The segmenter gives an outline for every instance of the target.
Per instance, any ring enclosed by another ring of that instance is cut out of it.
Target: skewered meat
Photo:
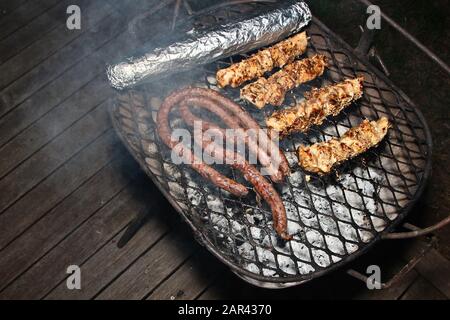
[[[293,61],[296,57],[306,52],[307,42],[306,32],[302,32],[287,39],[269,48],[261,50],[247,59],[246,59],[227,68],[219,70],[216,75],[219,86],[224,87],[229,85],[234,88],[239,86],[245,82],[252,79],[263,76],[264,73],[270,71],[276,67],[282,67],[288,63]]]
[[[279,107],[284,102],[286,93],[296,87],[303,83],[310,81],[323,74],[327,64],[325,55],[316,55],[312,57],[296,61],[289,64],[282,69],[271,76],[267,79],[263,77],[260,78],[256,81],[247,85],[241,89],[241,98],[245,99],[261,109],[267,104],[271,104]]]
[[[266,121],[267,127],[279,133],[282,138],[294,132],[305,132],[313,125],[320,125],[324,121],[326,117],[333,115],[334,116],[338,115],[342,110],[361,97],[363,93],[363,77],[351,79],[347,79],[340,83],[313,90],[305,95],[305,100],[294,107],[274,112]]]
[[[169,117],[170,111],[179,104],[182,110],[188,108],[191,104],[205,106],[218,115],[225,122],[238,123],[249,116],[242,116],[245,112],[238,106],[226,98],[211,90],[198,88],[189,88],[173,93],[167,97],[159,109],[157,119],[157,131],[163,141],[168,147],[172,149],[180,145],[171,139],[171,131],[169,123]],[[287,233],[287,217],[283,202],[274,188],[261,174],[257,169],[246,161],[238,154],[220,146],[215,145],[214,150],[223,153],[227,163],[231,162],[231,166],[243,173],[245,179],[253,185],[256,191],[271,207],[275,230],[282,239],[289,240],[293,237]],[[196,160],[196,162],[189,162],[194,169],[204,177],[210,180],[219,187],[241,197],[247,193],[247,189],[242,185],[224,176],[212,168],[197,159],[194,159],[195,155],[187,147],[182,147],[182,154],[187,157],[187,160]],[[201,144],[203,149],[207,148],[215,142],[203,140],[203,136],[197,137],[196,142],[200,138]],[[253,120],[245,123],[247,128],[256,122]],[[233,116],[223,113],[224,110],[232,111]],[[267,136],[266,139],[270,140]]]
[[[383,117],[376,121],[372,121],[364,120],[359,126],[349,129],[340,139],[334,138],[326,142],[317,143],[310,146],[301,146],[298,150],[299,163],[301,167],[310,172],[317,173],[321,175],[329,173],[334,165],[352,158],[379,144],[386,135],[390,126],[388,119]]]

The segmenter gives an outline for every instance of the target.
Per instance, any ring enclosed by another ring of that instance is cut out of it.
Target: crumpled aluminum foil
[[[117,89],[126,89],[145,82],[150,82],[163,76],[188,70],[202,64],[207,64],[219,59],[242,53],[271,44],[299,31],[310,22],[312,16],[308,6],[302,1],[288,1],[288,5],[285,4],[255,17],[247,18],[243,17],[241,20],[218,26],[211,30],[201,31],[193,29],[187,32],[186,39],[171,44],[166,47],[153,49],[149,52],[137,57],[130,57],[119,63],[107,66],[107,75],[111,85]]]

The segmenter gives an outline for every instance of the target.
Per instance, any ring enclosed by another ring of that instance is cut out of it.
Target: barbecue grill
[[[249,56],[252,52],[218,61],[195,70],[117,94],[111,102],[112,121],[119,136],[143,169],[192,229],[197,240],[241,278],[255,285],[271,288],[280,288],[300,284],[330,272],[350,262],[368,250],[397,226],[408,213],[421,194],[431,170],[431,137],[426,122],[416,106],[378,70],[369,63],[363,56],[341,40],[317,19],[305,29],[310,39],[306,55],[323,54],[328,58],[329,68],[322,77],[299,87],[288,94],[285,105],[292,104],[308,90],[359,75],[364,76],[364,95],[362,99],[345,110],[337,117],[326,120],[323,125],[315,127],[306,134],[295,134],[281,141],[281,149],[285,152],[292,169],[292,174],[284,184],[274,184],[286,206],[289,233],[294,235],[293,240],[287,242],[279,240],[272,226],[272,215],[267,205],[261,203],[254,191],[244,198],[236,198],[206,181],[188,166],[172,164],[170,156],[171,152],[159,138],[155,130],[156,113],[163,99],[172,91],[185,86],[197,86],[216,90],[240,104],[264,127],[264,119],[275,110],[270,107],[260,110],[241,100],[237,89],[218,89],[215,77],[216,71]],[[310,144],[342,135],[348,129],[359,124],[365,118],[373,120],[386,116],[392,124],[388,137],[378,147],[340,166],[329,176],[310,176],[297,165],[296,150],[302,144]],[[244,10],[251,10],[257,6],[272,6],[271,2],[240,2],[225,7],[221,6],[204,11],[191,17],[200,26],[227,20]],[[246,184],[244,179],[230,167],[217,169],[241,183]],[[183,126],[182,122],[175,113],[171,122],[175,126]]]

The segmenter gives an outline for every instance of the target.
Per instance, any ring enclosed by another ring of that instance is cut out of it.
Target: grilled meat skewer
[[[298,150],[299,165],[307,171],[321,175],[330,173],[333,166],[350,159],[358,155],[379,144],[386,135],[390,126],[388,119],[383,117],[376,121],[364,120],[359,126],[349,129],[340,139],[334,138],[328,141],[319,143],[309,146],[301,146]]]
[[[303,83],[310,81],[323,74],[327,64],[325,55],[315,55],[313,57],[295,61],[287,65],[281,70],[272,75],[267,79],[263,77],[260,78],[256,81],[247,85],[241,89],[241,98],[250,102],[260,109],[264,107],[267,104],[271,104],[279,107],[284,101],[286,93],[296,87]]]
[[[296,57],[306,52],[307,42],[306,32],[302,32],[276,44],[274,46],[261,50],[255,54],[248,58],[227,68],[219,70],[216,75],[218,86],[225,87],[229,85],[235,88],[247,81],[262,76],[265,72],[269,72],[276,67],[282,67],[288,63],[292,62]]]
[[[340,83],[313,90],[305,94],[305,100],[293,107],[275,112],[269,117],[266,120],[267,127],[279,133],[280,137],[284,137],[294,132],[305,132],[313,125],[318,125],[322,124],[326,117],[333,115],[337,115],[354,101],[360,99],[363,93],[363,77],[351,79],[347,79]]]

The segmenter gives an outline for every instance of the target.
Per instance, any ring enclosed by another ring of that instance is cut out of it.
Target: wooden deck
[[[449,299],[450,295],[450,263],[437,250],[432,250],[416,268],[395,287],[380,291],[370,291],[341,271],[298,288],[279,291],[270,291],[256,288],[241,281],[196,243],[189,231],[156,188],[140,170],[114,134],[107,112],[107,100],[114,93],[105,80],[104,69],[106,62],[123,56],[133,43],[126,31],[129,20],[147,9],[174,5],[169,1],[143,0],[39,0],[1,0],[0,5],[0,270],[0,299],[172,299],[279,298]],[[396,269],[407,260],[407,250],[402,250],[404,256],[399,257],[391,246],[381,247],[378,254],[387,270]],[[146,215],[146,223],[125,247],[119,249],[117,243],[128,225],[138,215]],[[65,23],[67,5],[76,3],[82,8],[82,28],[78,31],[67,30]],[[81,268],[82,290],[68,290],[66,284],[68,265],[77,265]],[[407,246],[420,248],[421,243]]]

